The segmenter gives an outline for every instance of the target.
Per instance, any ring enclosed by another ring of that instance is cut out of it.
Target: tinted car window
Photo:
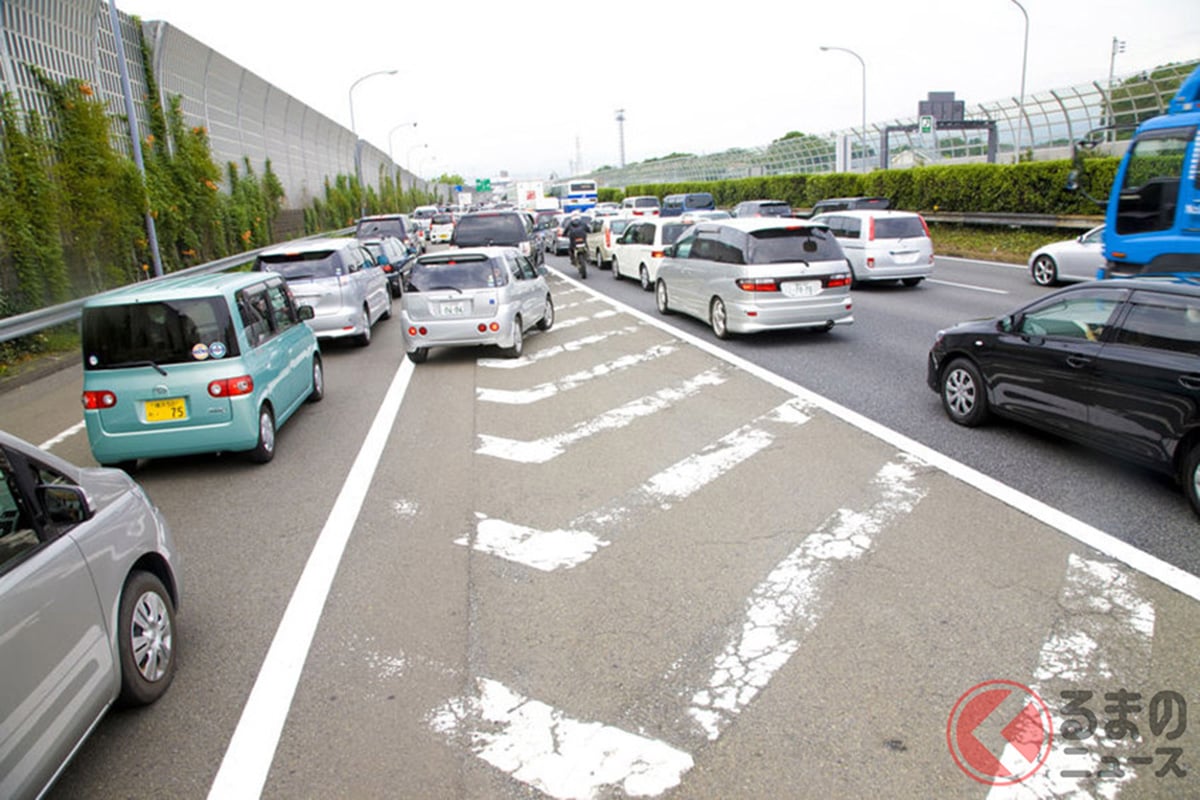
[[[702,231],[697,235],[689,253],[691,258],[734,264],[745,264],[741,240],[745,236],[739,231],[723,228],[716,232]]]
[[[453,216],[450,214],[438,214],[433,216],[431,220],[433,224],[449,224],[453,223]]]
[[[90,370],[105,369],[127,366],[134,362],[152,361],[158,364],[187,363],[196,360],[191,349],[199,343],[211,348],[214,343],[222,343],[228,356],[239,356],[237,340],[227,305],[223,298],[212,297],[165,302],[137,303],[114,306],[98,306],[84,309],[82,317],[82,342],[84,354],[84,368]]]
[[[343,274],[343,263],[336,250],[318,250],[309,252],[260,255],[256,263],[256,269],[273,271],[281,274],[289,280],[311,279],[333,277]]]
[[[355,238],[377,238],[387,236],[393,236],[402,240],[406,238],[406,230],[404,221],[400,216],[376,219],[363,219],[358,222],[355,234]]]
[[[662,242],[664,245],[673,243],[677,241],[682,233],[690,227],[690,225],[678,223],[667,224],[662,226]]]
[[[880,239],[889,239],[921,237],[926,236],[924,228],[919,218],[913,217],[879,217],[874,220],[875,238]]]
[[[749,263],[755,264],[843,260],[845,256],[832,233],[822,228],[773,228],[750,232],[749,237]]]
[[[527,238],[525,228],[517,214],[497,214],[495,215],[471,215],[463,217],[457,225],[454,234],[454,240],[457,245],[463,247],[470,247],[494,245],[509,245],[516,244]]]
[[[1093,295],[1073,296],[1057,299],[1029,311],[1021,317],[1018,332],[1026,335],[1078,339],[1098,340],[1103,336],[1105,328],[1115,309],[1120,305],[1122,298],[1118,293],[1108,293],[1102,296]]]
[[[412,291],[432,291],[442,289],[480,289],[496,287],[507,284],[507,267],[496,259],[481,257],[467,260],[450,259],[431,261],[416,261],[407,278],[406,288]]]
[[[764,203],[759,206],[758,213],[763,216],[773,216],[786,217],[791,215],[791,208],[787,203],[779,202],[773,202],[771,203]]]
[[[659,207],[659,203],[656,198],[648,197],[640,197],[634,199],[633,206],[637,208],[655,208]]]
[[[1139,292],[1134,298],[1128,313],[1114,339],[1119,343],[1161,350],[1182,352],[1194,355],[1200,354],[1200,297],[1189,302],[1183,298]]]

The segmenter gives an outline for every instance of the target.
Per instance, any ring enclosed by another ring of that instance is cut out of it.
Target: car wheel
[[[1194,442],[1183,463],[1181,481],[1186,495],[1195,513],[1200,515],[1200,442]]]
[[[725,305],[721,299],[718,297],[712,300],[710,306],[710,324],[713,331],[717,338],[723,340],[728,339],[730,335],[727,326],[727,314]]]
[[[504,355],[509,358],[519,358],[523,352],[523,322],[519,314],[514,320],[513,324],[514,328],[512,345],[507,348],[503,348]]]
[[[407,353],[409,360],[416,364],[424,363],[427,360],[429,348],[427,347],[420,347]]]
[[[267,463],[274,457],[276,432],[274,417],[270,407],[264,404],[259,413],[259,440],[255,448],[251,450],[249,456],[251,460],[257,463]]]
[[[974,363],[965,358],[959,358],[954,360],[943,370],[940,383],[941,389],[940,393],[945,411],[953,422],[968,427],[977,426],[984,422],[988,415],[987,399],[982,376]]]
[[[368,308],[364,305],[362,311],[362,319],[363,331],[357,336],[356,341],[359,346],[366,347],[370,345],[372,337],[371,326],[371,322]]]
[[[392,300],[390,292],[388,293],[384,311],[381,315],[380,319],[385,320],[391,320],[393,308]]]
[[[314,403],[323,399],[325,387],[324,388],[323,367],[320,356],[314,356],[312,366],[312,388],[307,400]]]
[[[668,315],[672,312],[669,307],[669,303],[667,286],[663,280],[659,279],[656,284],[655,293],[656,307],[660,314],[664,315]]]
[[[648,270],[644,265],[640,265],[639,270],[639,279],[641,287],[644,291],[652,291],[652,286],[648,272]]]
[[[144,705],[155,702],[166,690],[173,679],[176,663],[173,638],[175,624],[173,603],[161,580],[152,573],[138,570],[130,574],[122,590],[119,603],[118,642],[121,671],[121,686],[119,701],[122,705]]]
[[[1047,287],[1055,285],[1058,281],[1056,261],[1048,255],[1041,255],[1036,258],[1031,266],[1031,276],[1033,280],[1037,285]]]
[[[537,324],[538,329],[542,331],[548,331],[553,325],[555,317],[555,311],[552,297],[548,294],[546,297],[546,302],[544,312],[542,317]]]
[[[612,275],[614,279],[619,281],[622,277],[619,267],[619,263],[617,257],[614,256],[611,261],[611,265]]]
[[[907,287],[914,287],[918,285],[923,281],[923,277],[911,277],[901,279],[902,284]]]

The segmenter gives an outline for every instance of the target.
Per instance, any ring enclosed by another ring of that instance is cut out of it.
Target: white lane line
[[[775,437],[761,426],[770,423],[801,425],[810,419],[803,401],[791,400],[650,478],[647,482],[627,493],[625,497],[574,519],[563,528],[545,531],[479,514],[475,533],[455,540],[456,544],[547,572],[572,568],[587,561],[601,548],[611,544],[599,534],[619,530],[624,520],[637,511],[666,510],[769,446]]]
[[[413,370],[411,361],[404,359],[397,371],[307,561],[260,670],[208,795],[211,800],[227,800],[231,798],[256,798],[261,795],[301,672],[339,564],[404,398]]]
[[[927,491],[913,485],[921,465],[904,453],[898,459],[883,466],[872,481],[883,489],[881,498],[865,511],[838,510],[813,532],[756,587],[746,603],[745,617],[739,631],[715,659],[707,687],[693,693],[688,713],[710,740],[715,740],[731,722],[749,704],[800,647],[799,637],[813,630],[828,604],[823,592],[834,579],[839,564],[859,558],[871,550],[876,536],[898,517],[910,513]]]
[[[553,329],[559,331],[572,328],[589,322],[594,320],[607,319],[616,316],[621,312],[609,309],[589,316],[574,317],[559,321],[556,321]]]
[[[588,336],[558,345],[515,359],[485,358],[477,359],[476,364],[481,367],[496,369],[512,369],[523,368],[544,360],[556,357],[565,353],[575,352],[603,341],[611,337],[624,335],[636,332],[639,326],[633,325],[618,329],[612,329],[602,333]]]
[[[71,436],[86,428],[86,422],[83,420],[59,433],[55,436],[39,445],[39,449],[48,450],[64,441]]]
[[[930,278],[926,280],[931,283],[982,292],[1005,295],[1011,294],[1006,290],[1004,290],[954,282]]]
[[[1113,717],[1102,710],[1111,702],[1104,694],[1123,688],[1135,693],[1150,673],[1155,616],[1154,606],[1136,591],[1136,575],[1119,564],[1088,559],[1072,554],[1058,601],[1061,617],[1042,646],[1032,688],[1050,707],[1055,737],[1046,763],[1019,785],[992,787],[987,800],[1037,800],[1067,797],[1117,797],[1123,785],[1136,779],[1136,768],[1122,755],[1151,755],[1140,722],[1141,742],[1106,736],[1102,721],[1095,732],[1079,741],[1062,737],[1065,720],[1060,711],[1068,699],[1057,694],[1062,690],[1094,692],[1092,699],[1084,704],[1101,720]],[[1031,763],[1013,744],[1007,744],[999,760],[1014,776],[1026,773]],[[1151,698],[1144,696],[1137,704],[1145,707]],[[1107,777],[1095,777],[1104,769]],[[1070,717],[1077,724],[1080,717]]]
[[[666,323],[656,317],[597,293],[614,307],[710,354],[793,395],[862,431],[937,468],[954,478],[1101,553],[1125,564],[1194,600],[1200,601],[1200,577],[1168,563],[1062,511],[1013,488],[936,450],[752,362],[732,354],[715,344]],[[563,280],[574,282],[571,278],[560,275]]]
[[[557,708],[521,695],[493,679],[476,678],[478,694],[449,701],[431,715],[430,727],[449,738],[462,741],[476,756],[519,781],[553,798],[593,798],[614,790],[631,797],[657,796],[680,784],[682,775],[695,765],[692,756],[661,741],[644,737],[607,725],[573,719]]]
[[[480,434],[476,453],[517,462],[535,464],[545,463],[564,453],[569,446],[605,431],[615,430],[628,426],[638,419],[667,409],[679,402],[698,393],[704,388],[723,384],[726,379],[718,369],[710,369],[674,387],[665,388],[653,394],[641,397],[576,425],[568,431],[534,440],[518,440],[502,437]]]
[[[519,405],[530,404],[552,397],[560,392],[574,389],[589,381],[669,355],[679,349],[673,344],[660,344],[651,347],[641,353],[627,355],[583,371],[572,374],[553,382],[548,382],[527,390],[508,390],[477,388],[477,400],[488,402]]]

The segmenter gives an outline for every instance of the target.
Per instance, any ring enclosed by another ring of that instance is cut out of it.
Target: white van
[[[660,212],[660,200],[655,196],[631,196],[623,199],[621,205],[621,215],[626,216],[658,216]]]
[[[810,222],[827,224],[837,238],[851,264],[855,284],[874,281],[899,280],[906,286],[915,286],[932,274],[934,259],[932,243],[926,223],[918,213],[891,210],[845,210],[813,216]]]

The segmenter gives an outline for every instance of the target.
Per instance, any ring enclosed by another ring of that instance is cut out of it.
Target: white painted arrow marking
[[[634,325],[618,329],[612,329],[599,334],[591,335],[514,359],[488,358],[477,359],[476,364],[482,367],[496,369],[514,369],[523,368],[547,359],[556,357],[565,353],[574,352],[603,341],[609,337],[633,333],[638,330],[638,326]]]

